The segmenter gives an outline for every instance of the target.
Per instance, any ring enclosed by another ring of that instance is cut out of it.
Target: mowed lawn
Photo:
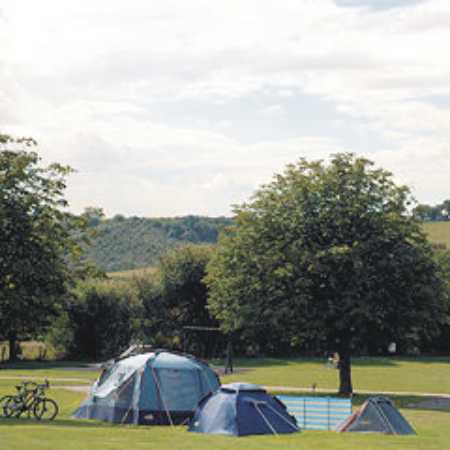
[[[385,391],[404,392],[450,393],[450,358],[412,358],[399,357],[387,358],[363,357],[353,359],[352,368],[352,374],[355,391],[361,390],[377,392]],[[303,387],[307,388],[315,384],[318,389],[336,389],[338,382],[338,370],[326,367],[326,358],[269,358],[252,360],[246,359],[239,359],[235,361],[237,367],[246,369],[231,376],[223,377],[223,382],[244,381],[271,386]]]
[[[86,394],[60,389],[51,389],[48,394],[60,404],[61,412],[54,422],[47,423],[24,419],[0,419],[0,450],[35,450],[91,449],[95,450],[118,449],[174,450],[233,449],[237,450],[276,449],[397,449],[401,450],[450,449],[450,412],[408,408],[409,403],[419,401],[409,396],[398,396],[393,399],[417,431],[417,436],[397,436],[342,434],[327,432],[306,431],[295,435],[236,438],[188,433],[185,427],[143,427],[107,424],[93,421],[77,421],[70,418],[71,414],[82,401]],[[450,359],[363,358],[354,360],[354,383],[361,390],[413,392],[435,392],[450,393]],[[326,368],[323,359],[257,359],[253,360],[237,360],[238,366],[250,369],[235,375],[223,378],[223,382],[242,380],[277,386],[307,387],[313,382],[324,388],[335,388],[337,383],[337,370]],[[57,364],[45,369],[42,364],[33,364],[32,367],[0,370],[0,396],[13,391],[15,382],[22,376],[46,376],[54,380],[53,384],[62,386],[62,378],[72,377],[88,382],[96,377],[96,372],[66,370]],[[358,406],[364,399],[358,396],[353,403]]]

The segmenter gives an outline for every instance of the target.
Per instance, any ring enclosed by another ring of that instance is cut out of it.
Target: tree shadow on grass
[[[83,361],[18,361],[13,363],[5,362],[0,363],[0,374],[2,369],[13,370],[37,370],[60,369],[74,369],[91,370],[95,370],[96,368],[94,364]]]
[[[273,357],[243,358],[235,358],[233,362],[235,367],[248,369],[290,366],[315,365],[319,367],[326,366],[328,359],[324,356],[322,357],[283,357],[279,358]],[[397,365],[400,359],[397,359],[385,357],[354,357],[352,360],[352,365],[359,367],[370,366],[391,367]],[[210,363],[214,367],[221,367],[225,363],[221,360],[215,360]],[[450,364],[450,359],[448,361]]]
[[[0,426],[16,427],[31,426],[60,427],[85,428],[114,428],[118,424],[107,423],[109,422],[94,421],[71,419],[70,418],[64,419],[56,419],[52,421],[44,420],[39,420],[25,418],[21,419],[4,418],[0,418]],[[135,425],[123,425],[128,427],[132,427]]]
[[[352,358],[352,367],[393,367],[410,362],[427,365],[432,364],[449,364],[450,368],[450,357],[429,357],[397,356],[387,357],[389,356],[356,356]],[[311,365],[324,366],[327,362],[327,357],[284,357],[280,358],[272,357],[259,357],[257,358],[235,358],[234,363],[235,367],[246,368],[250,369],[255,368],[274,367]],[[215,360],[210,363],[216,367],[221,367],[225,363],[221,360]]]

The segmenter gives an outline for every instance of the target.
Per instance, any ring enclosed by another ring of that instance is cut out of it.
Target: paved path
[[[89,392],[92,383],[91,380],[81,378],[63,377],[53,377],[31,376],[20,375],[10,376],[0,376],[0,380],[15,380],[19,379],[34,380],[43,380],[44,378],[54,382],[84,383],[79,385],[55,385],[51,388],[64,389],[80,392]],[[450,393],[432,393],[420,392],[398,391],[382,391],[360,390],[356,390],[354,394],[366,394],[381,395],[425,397],[450,399]],[[309,393],[325,393],[336,394],[336,389],[326,389],[318,388],[313,391],[309,386],[309,388],[282,386],[264,386],[265,389],[272,392]],[[94,364],[90,367],[84,370],[98,370],[98,366],[94,369]],[[69,370],[78,370],[81,368],[66,368]]]
[[[422,392],[394,391],[381,391],[359,390],[355,390],[354,393],[357,394],[374,394],[379,395],[406,396],[429,397],[450,398],[450,393],[426,393]],[[264,386],[265,390],[271,391],[299,393],[336,393],[336,389],[315,389],[314,391],[310,388],[289,387],[285,386]]]
[[[393,396],[409,396],[422,397],[446,399],[450,399],[450,393],[434,393],[412,392],[375,391],[363,390],[357,390],[355,394],[367,394]],[[281,386],[264,386],[265,389],[271,392],[309,393],[325,393],[336,394],[336,389],[317,389],[313,392],[310,388],[305,388]],[[65,389],[80,392],[89,392],[90,388],[90,385],[56,385],[52,388]]]
[[[52,389],[63,389],[75,392],[78,392],[89,393],[91,388],[91,385],[55,385],[50,387],[52,387]]]

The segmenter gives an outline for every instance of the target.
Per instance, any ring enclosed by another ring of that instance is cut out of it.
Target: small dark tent
[[[210,394],[201,400],[189,427],[189,431],[194,432],[242,436],[256,434],[274,434],[300,432],[294,417],[288,414],[287,410],[283,403],[269,394],[262,387],[252,384],[234,383],[227,385],[223,385],[216,393]]]
[[[383,397],[372,397],[367,400],[358,411],[354,413],[344,422],[336,428],[338,432],[375,432],[389,434],[397,434],[401,435],[416,434],[414,430],[399,411],[395,407],[390,399]]]
[[[74,418],[85,419],[98,419],[118,423],[145,424],[171,424],[182,423],[190,419],[193,415],[199,400],[207,394],[216,391],[220,385],[217,375],[207,364],[191,356],[160,350],[131,356],[115,362],[104,371],[92,388],[90,395],[74,414]]]

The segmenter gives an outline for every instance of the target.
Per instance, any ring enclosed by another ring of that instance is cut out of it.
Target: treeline
[[[87,260],[91,261],[100,269],[106,272],[121,271],[156,265],[161,257],[169,250],[189,243],[198,244],[209,244],[217,242],[219,232],[226,226],[231,224],[231,219],[223,217],[214,218],[195,216],[191,216],[172,218],[158,218],[126,217],[122,215],[117,215],[109,219],[105,218],[101,209],[88,207],[83,215],[92,233],[91,244],[84,249]]]
[[[60,356],[72,359],[84,359],[101,361],[117,355],[132,343],[144,343],[159,348],[167,348],[185,351],[207,358],[223,358],[229,339],[233,342],[234,354],[248,356],[263,355],[322,354],[323,350],[320,342],[313,346],[307,339],[294,338],[291,332],[282,326],[274,327],[268,323],[257,326],[249,325],[229,334],[213,330],[221,324],[211,313],[208,304],[208,288],[205,282],[208,266],[216,253],[216,246],[190,245],[168,251],[160,260],[154,272],[140,272],[135,276],[127,279],[119,278],[96,278],[80,281],[67,298],[62,313],[43,339],[52,344]],[[413,345],[399,336],[398,349],[402,354],[431,353],[450,353],[450,318],[449,314],[449,324],[442,327],[441,332],[431,340],[427,339],[422,342],[420,337],[416,337]],[[358,348],[354,354],[384,354],[388,349],[375,341],[368,341],[367,345]],[[449,252],[436,246],[435,255],[436,261],[443,266],[450,266]],[[210,330],[192,330],[195,326],[210,328]]]
[[[195,331],[184,328],[191,326],[218,328],[218,322],[210,316],[207,306],[207,288],[203,281],[206,273],[206,267],[214,251],[212,246],[191,244],[171,251],[160,259],[156,271],[143,273],[128,279],[104,278],[89,279],[79,282],[67,298],[63,313],[51,328],[46,338],[59,352],[69,358],[77,358],[103,360],[114,356],[134,342],[146,343],[154,346],[182,350],[206,357],[222,356],[226,343],[226,337],[221,333],[214,331]]]
[[[270,307],[271,314],[259,323],[248,323],[229,333],[213,329],[220,327],[222,318],[212,313],[208,277],[222,283],[221,279],[215,277],[212,264],[221,258],[216,245],[197,245],[191,244],[171,250],[160,259],[154,270],[136,272],[135,276],[124,278],[100,276],[79,281],[66,297],[60,316],[42,339],[52,344],[60,356],[72,359],[105,360],[116,355],[133,343],[144,343],[159,348],[168,348],[188,352],[206,358],[222,358],[225,354],[228,341],[232,340],[235,355],[255,356],[268,355],[322,355],[324,348],[320,339],[312,342],[308,336],[299,336],[297,332],[271,320],[277,306]],[[414,336],[397,336],[397,349],[402,354],[450,354],[450,312],[449,308],[445,325],[440,324],[439,331],[431,338],[413,330]],[[443,246],[434,245],[433,250],[433,259],[446,278],[450,293],[450,252]],[[388,348],[381,340],[370,339],[353,350],[355,355],[372,355],[385,354]],[[259,315],[261,311],[255,306],[251,314]],[[195,331],[195,327],[210,329]]]
[[[428,222],[441,221],[450,221],[450,199],[448,199],[437,205],[420,204],[413,209],[413,215],[418,219],[422,221]]]

